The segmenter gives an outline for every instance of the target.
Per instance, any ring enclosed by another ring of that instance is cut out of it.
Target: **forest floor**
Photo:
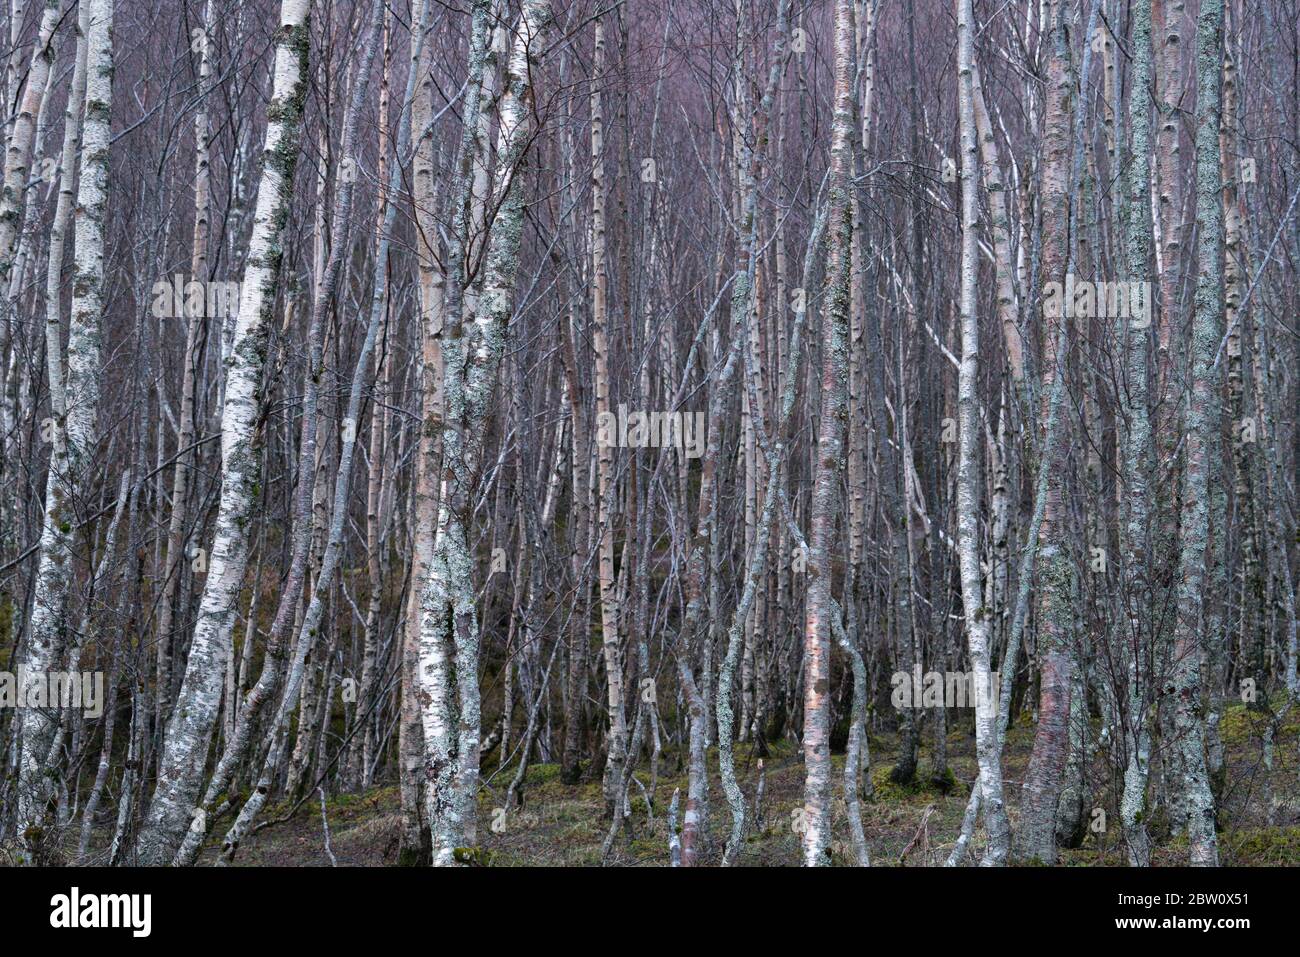
[[[1272,772],[1263,766],[1267,715],[1233,703],[1225,708],[1220,725],[1228,762],[1220,816],[1220,854],[1223,865],[1300,865],[1299,712],[1294,710],[1276,736]],[[599,865],[607,828],[599,779],[565,786],[556,764],[534,764],[526,776],[523,808],[508,816],[498,810],[515,769],[490,761],[484,766],[478,830],[483,849],[477,860],[489,866],[547,865],[558,866]],[[956,840],[976,768],[969,720],[948,737],[949,766],[956,783],[945,793],[931,783],[930,742],[924,742],[915,784],[903,787],[889,780],[897,745],[893,734],[870,737],[872,796],[861,804],[872,866],[942,865]],[[331,849],[339,865],[382,866],[396,864],[400,829],[398,788],[389,785],[358,794],[332,796],[325,802]],[[799,837],[793,825],[802,802],[803,766],[796,743],[786,740],[768,746],[763,819],[750,827],[739,864],[754,866],[788,866],[800,863]],[[285,822],[285,806],[268,807],[262,820],[275,822],[247,838],[236,857],[236,866],[329,866],[319,798],[305,803]],[[640,788],[633,786],[631,826],[617,839],[609,864],[665,866],[669,859],[665,812],[675,788],[680,788],[684,804],[687,783],[684,764],[675,752],[663,755],[650,818]],[[1107,787],[1109,755],[1099,749],[1089,769],[1095,799],[1084,811],[1084,824],[1092,824],[1079,847],[1061,850],[1061,864],[1073,866],[1126,863],[1115,800]],[[1033,725],[1027,716],[1011,728],[1004,763],[1009,815],[1015,827],[1021,785],[1033,740]],[[709,841],[700,863],[716,864],[730,827],[730,813],[718,779],[716,750],[710,750]],[[834,760],[834,865],[847,866],[853,859],[841,789],[843,754]],[[1149,822],[1155,840],[1154,865],[1185,863],[1186,838],[1170,836],[1159,807]],[[737,772],[751,812],[759,772],[749,744],[736,747]],[[205,862],[214,859],[223,821],[217,823],[213,845],[203,852]],[[643,763],[637,778],[649,789],[649,774]],[[982,832],[977,832],[973,853],[982,851]]]

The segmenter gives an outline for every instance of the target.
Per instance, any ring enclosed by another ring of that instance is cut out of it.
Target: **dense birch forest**
[[[1295,0],[6,0],[0,59],[4,137],[0,224],[0,864],[187,865],[229,864],[803,866],[1300,864],[1300,689],[1297,622],[1300,335],[1300,4]]]

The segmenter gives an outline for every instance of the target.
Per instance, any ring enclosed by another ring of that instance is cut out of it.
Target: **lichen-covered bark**
[[[762,399],[757,388],[759,373],[752,341],[749,348],[743,348],[745,396],[751,410],[749,428],[762,449],[767,467],[767,483],[761,515],[753,534],[757,544],[745,576],[742,594],[729,629],[725,655],[719,670],[716,703],[720,775],[732,816],[732,827],[723,862],[733,864],[744,836],[745,820],[744,798],[735,772],[733,738],[735,729],[733,696],[736,668],[742,646],[744,623],[754,604],[760,578],[766,574],[766,560],[775,509],[781,446],[772,447],[765,433]],[[748,94],[738,94],[737,114],[744,128],[737,162],[742,208],[739,235],[740,255],[732,286],[731,317],[733,333],[741,340],[757,338],[757,329],[751,330],[752,296],[758,262],[756,221],[758,189],[753,148],[749,145],[754,137],[754,118],[750,111]],[[784,65],[785,37],[788,25],[788,1],[784,0],[778,6],[773,60],[758,112],[764,118],[770,110],[776,85]],[[747,82],[743,75],[743,57],[737,55],[737,86],[743,89]],[[738,26],[738,34],[744,36],[744,20]],[[786,417],[783,409],[781,429]]]
[[[1196,155],[1197,175],[1198,269],[1190,350],[1191,394],[1186,414],[1185,471],[1181,510],[1181,548],[1178,561],[1177,608],[1170,687],[1180,780],[1181,804],[1186,813],[1190,864],[1216,867],[1218,858],[1214,803],[1204,754],[1205,734],[1201,679],[1207,555],[1209,544],[1210,475],[1220,422],[1220,367],[1215,360],[1222,332],[1223,229],[1219,145],[1223,0],[1202,0],[1197,26],[1197,118]]]
[[[0,282],[8,283],[15,259],[16,248],[20,241],[19,233],[34,135],[55,56],[53,37],[62,16],[61,0],[46,0],[28,70],[24,90],[10,129],[6,131],[6,145],[3,174],[3,183],[0,187]]]
[[[997,724],[997,700],[991,695],[990,634],[990,610],[984,603],[981,585],[979,520],[981,479],[977,454],[983,435],[978,406],[979,350],[979,319],[976,308],[979,158],[977,144],[974,48],[975,25],[972,0],[958,0],[958,68],[962,185],[962,228],[960,298],[961,348],[958,389],[959,444],[957,486],[957,532],[962,595],[971,665],[977,690],[975,727],[980,791],[989,843],[986,861],[992,864],[1004,864],[1009,848],[1010,833],[1004,803]]]
[[[321,596],[328,591],[332,574],[329,545],[322,543],[324,552],[305,611],[300,601],[307,580],[309,555],[315,534],[330,535],[328,503],[321,501],[326,481],[319,475],[320,393],[324,370],[323,340],[326,317],[334,303],[340,276],[354,189],[350,177],[341,177],[334,194],[329,254],[318,262],[315,293],[307,335],[309,361],[305,377],[300,449],[297,458],[298,487],[294,497],[294,525],[290,563],[268,638],[264,666],[255,686],[245,699],[203,795],[202,808],[211,813],[219,796],[226,791],[237,768],[244,763],[254,739],[254,731],[279,690],[288,667],[290,680],[280,698],[276,727],[283,723],[284,701],[296,699],[306,657],[313,647],[321,613]],[[343,118],[341,169],[356,161],[358,120],[365,103],[382,9],[377,2],[372,7],[368,31],[362,41],[359,80],[354,84]],[[206,833],[206,817],[195,817],[173,863],[192,864]],[[357,429],[346,429],[340,450],[340,475],[335,491],[336,499],[350,487],[350,465]],[[376,304],[372,303],[370,321],[359,365],[353,377],[353,389],[356,393],[377,332]],[[293,755],[300,761],[307,754],[305,742],[312,740],[312,719],[305,709],[307,720],[301,721]],[[360,414],[359,403],[350,399],[343,420],[355,423]],[[273,734],[274,744],[267,765],[275,765],[281,757],[280,740]],[[294,634],[292,661],[287,660],[286,647],[291,630]],[[386,248],[381,241],[377,262],[386,261]],[[311,688],[303,694],[303,701],[315,699]],[[383,283],[375,282],[376,294],[382,297]]]
[[[1121,530],[1121,557],[1128,614],[1119,617],[1116,629],[1127,694],[1123,725],[1125,765],[1120,814],[1130,865],[1149,866],[1150,844],[1145,821],[1151,745],[1150,669],[1152,635],[1149,626],[1150,571],[1147,559],[1149,543],[1149,497],[1151,431],[1148,407],[1149,350],[1151,330],[1122,319],[1115,332],[1125,347],[1124,416],[1127,424],[1122,451],[1123,511],[1127,516]],[[1132,53],[1134,65],[1129,110],[1131,149],[1126,186],[1126,254],[1129,281],[1144,281],[1149,274],[1151,253],[1150,213],[1151,83],[1151,0],[1134,0]]]
[[[1034,745],[1024,780],[1016,856],[1049,864],[1056,861],[1055,818],[1068,749],[1071,674],[1075,664],[1070,643],[1071,612],[1070,603],[1072,568],[1060,531],[1066,518],[1061,475],[1052,456],[1044,453],[1037,466],[1047,479],[1043,518],[1037,532],[1039,544],[1036,608],[1039,637],[1040,697]],[[1064,283],[1071,267],[1069,223],[1074,180],[1070,152],[1070,123],[1073,82],[1070,67],[1065,4],[1053,1],[1049,15],[1051,24],[1043,142],[1043,196],[1042,281]],[[1057,380],[1065,374],[1059,349],[1063,341],[1047,323],[1040,395],[1040,417],[1045,427],[1051,419]],[[1085,44],[1081,76],[1087,76],[1091,48]],[[1069,319],[1063,314],[1054,321],[1068,325]]]
[[[420,594],[428,577],[436,527],[439,466],[442,454],[438,428],[443,416],[441,389],[443,370],[441,340],[445,278],[439,257],[435,211],[435,143],[433,133],[433,82],[428,72],[429,44],[421,37],[421,54],[412,64],[419,78],[411,106],[415,145],[412,172],[419,280],[420,412],[412,494],[411,585],[404,609],[401,633],[401,694],[399,736],[399,786],[403,819],[400,858],[403,862],[419,861],[426,857],[429,841],[422,789],[425,761],[417,671],[420,628]],[[420,13],[426,30],[431,1],[423,0]]]
[[[853,685],[850,707],[850,723],[844,764],[842,789],[853,848],[854,860],[858,867],[870,867],[870,856],[863,825],[861,807],[862,777],[869,764],[867,725],[868,676],[865,661],[837,616],[833,623],[836,642],[849,659]]]
[[[261,403],[262,373],[267,351],[267,340],[281,262],[281,236],[286,222],[297,162],[306,85],[309,32],[306,24],[309,0],[283,0],[275,44],[273,83],[253,227],[226,376],[222,420],[222,487],[208,569],[182,685],[165,735],[155,792],[139,842],[139,860],[146,864],[168,864],[183,839],[199,794],[210,740],[218,712],[235,611],[248,560],[253,510],[257,497],[260,451],[256,425]]]
[[[29,680],[37,681],[57,667],[64,650],[70,592],[74,574],[73,530],[77,490],[87,473],[96,442],[101,362],[99,327],[102,310],[104,227],[109,160],[112,52],[112,3],[86,3],[78,16],[82,33],[65,122],[60,190],[51,231],[47,277],[46,350],[53,431],[25,667]],[[54,783],[44,764],[59,726],[58,713],[41,709],[19,710],[17,728],[19,737],[17,831],[26,859],[38,860],[46,850],[44,813]],[[75,202],[73,293],[68,328],[66,377],[61,339],[61,277],[66,227],[72,212],[76,161],[80,153],[83,167]]]
[[[831,595],[831,551],[835,538],[846,416],[852,221],[850,195],[854,42],[853,13],[849,0],[838,0],[835,9],[835,111],[832,131],[827,296],[822,328],[823,350],[820,387],[822,403],[810,524],[811,533],[804,635],[804,759],[806,769],[804,803],[803,863],[808,867],[830,864],[830,710],[831,646],[835,608]]]
[[[469,328],[462,323],[464,247],[450,259],[447,310],[450,336],[444,342],[446,412],[442,432],[444,469],[430,573],[421,595],[420,659],[418,673],[422,695],[430,810],[429,815],[435,865],[452,865],[475,845],[480,723],[478,676],[479,639],[468,530],[472,484],[477,471],[491,394],[495,388],[513,300],[523,222],[523,197],[517,179],[529,141],[528,109],[532,63],[551,15],[549,0],[527,0],[508,61],[505,89],[499,106],[498,161],[492,197],[498,215],[489,235],[482,296]],[[478,96],[488,63],[487,4],[480,0],[474,4],[470,62],[471,87],[467,101],[456,218],[458,235],[464,236],[468,187]]]

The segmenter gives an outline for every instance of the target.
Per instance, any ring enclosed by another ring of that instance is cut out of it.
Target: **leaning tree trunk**
[[[0,193],[0,280],[7,284],[16,259],[17,248],[22,240],[19,229],[22,219],[23,202],[33,142],[54,59],[53,36],[62,18],[60,0],[47,0],[41,19],[22,98],[18,103],[12,129],[7,134],[2,189]]]
[[[157,636],[157,678],[155,694],[156,723],[161,727],[167,719],[172,675],[172,654],[174,607],[184,572],[182,563],[187,492],[193,452],[189,447],[193,439],[198,353],[205,324],[201,309],[191,308],[188,298],[185,319],[187,326],[177,438],[178,457],[174,466],[170,515],[166,540],[163,593],[159,602]],[[195,168],[194,195],[195,215],[191,251],[190,280],[204,283],[208,278],[208,231],[211,200],[209,130],[207,95],[211,72],[212,2],[205,3],[204,25],[197,39],[200,61],[197,93],[199,100],[195,118]]]
[[[240,289],[240,305],[228,365],[222,414],[222,488],[208,571],[181,689],[165,735],[154,796],[139,841],[140,861],[146,864],[169,864],[183,838],[202,785],[204,767],[220,701],[237,602],[247,566],[260,468],[260,452],[257,440],[263,373],[282,253],[281,239],[292,193],[307,86],[307,59],[310,37],[306,22],[309,0],[282,0],[264,150],[264,161],[246,267]]]
[[[56,56],[54,37],[62,18],[60,0],[46,0],[26,76],[26,84],[19,99],[16,71],[22,47],[23,5],[20,1],[12,8],[8,98],[5,102],[16,107],[14,114],[6,113],[4,158],[0,171],[0,287],[7,291],[0,300],[0,436],[9,437],[17,431],[17,418],[22,409],[24,393],[29,393],[30,376],[19,365],[18,306],[26,285],[25,264],[31,261],[29,238],[38,235],[39,203],[23,201],[44,176],[39,167],[35,175],[29,173],[33,158],[40,156],[45,129]],[[12,479],[0,482],[0,548],[10,547],[17,530],[14,526],[18,505],[18,483]],[[11,395],[9,375],[11,367],[20,382]],[[0,480],[6,475],[4,456],[0,456]]]
[[[52,419],[52,452],[46,480],[46,494],[25,667],[28,681],[41,683],[62,657],[74,568],[73,532],[77,486],[88,471],[96,443],[101,364],[99,325],[103,310],[104,232],[109,161],[112,90],[112,0],[88,2],[81,15],[84,40],[79,51],[65,129],[60,192],[51,239],[47,289],[47,357]],[[59,725],[58,716],[43,709],[24,709],[18,712],[19,738],[17,831],[26,858],[35,862],[45,853],[44,818],[53,783],[45,762]],[[64,232],[72,205],[73,168],[79,152],[83,166],[75,203],[73,292],[69,322],[66,378],[63,372],[59,286],[63,255]]]
[[[326,606],[341,562],[351,484],[363,390],[383,320],[387,294],[389,248],[397,206],[386,207],[374,263],[370,312],[348,392],[333,503],[320,510],[327,533],[318,572],[299,624],[293,654],[276,713],[266,735],[269,746],[255,788],[221,843],[223,859],[230,861],[250,829],[286,764],[289,719],[295,705],[301,700],[310,719],[300,721],[288,772],[289,800],[297,799],[295,783],[301,781],[311,757],[318,717],[314,691],[303,687],[308,659],[321,632]],[[383,5],[376,1],[367,33],[361,43],[360,75],[345,113],[344,162],[355,162],[357,117],[365,105],[369,76],[376,52]],[[332,249],[343,248],[343,232],[351,205],[350,188],[337,191]],[[335,295],[339,264],[332,251],[315,310],[319,313]],[[416,76],[410,75],[398,138],[398,152],[404,153],[410,136],[410,108]],[[299,474],[306,475],[316,450],[304,442]],[[304,421],[305,436],[315,430],[314,411],[309,409]],[[323,709],[328,707],[329,674],[323,675]],[[316,370],[323,368],[321,354],[314,349],[311,362]],[[398,171],[395,167],[386,187],[395,190]],[[305,510],[300,510],[299,521],[308,522]],[[313,315],[313,328],[322,316]]]

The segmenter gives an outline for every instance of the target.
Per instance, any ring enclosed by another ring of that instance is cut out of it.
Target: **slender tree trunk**
[[[1197,206],[1199,269],[1196,287],[1191,348],[1191,393],[1186,413],[1185,480],[1181,509],[1182,540],[1178,564],[1177,612],[1172,660],[1173,723],[1177,736],[1182,806],[1187,814],[1190,864],[1216,867],[1218,859],[1214,801],[1206,768],[1204,712],[1201,672],[1204,649],[1206,565],[1209,542],[1209,508],[1211,457],[1217,452],[1220,423],[1220,374],[1216,356],[1222,333],[1223,228],[1219,144],[1221,78],[1223,39],[1223,0],[1202,0],[1197,26]]]
[[[431,573],[421,597],[420,675],[430,791],[430,824],[435,865],[449,865],[457,861],[457,850],[475,847],[480,723],[478,682],[479,646],[468,534],[472,477],[477,469],[486,419],[513,305],[513,293],[523,221],[522,188],[515,182],[528,145],[531,65],[551,16],[549,0],[527,0],[509,58],[505,89],[500,105],[499,162],[493,196],[498,213],[488,243],[482,301],[470,333],[461,327],[463,258],[454,256],[448,317],[454,328],[444,344],[446,416],[442,431],[445,463]],[[481,78],[471,85],[469,104],[475,103],[487,62],[487,10],[482,1],[475,3],[469,74]],[[471,141],[477,120],[473,106],[465,111],[466,139]],[[465,227],[465,206],[457,211],[458,227]]]
[[[1045,454],[1037,466],[1048,475],[1045,507],[1039,530],[1039,565],[1036,594],[1040,672],[1040,695],[1034,747],[1025,777],[1017,842],[1018,857],[1050,864],[1056,861],[1055,818],[1067,755],[1073,651],[1070,646],[1071,562],[1061,537],[1066,517],[1061,475],[1053,458]],[[1043,146],[1042,192],[1044,209],[1042,269],[1043,280],[1070,288],[1069,218],[1072,186],[1070,143],[1071,86],[1065,5],[1054,1],[1049,14],[1051,25]],[[1040,416],[1045,425],[1050,420],[1055,378],[1066,375],[1050,320],[1044,338]],[[1089,46],[1085,46],[1085,61],[1080,76],[1086,82]],[[1067,309],[1055,321],[1068,326]]]
[[[1151,747],[1150,728],[1153,718],[1150,692],[1153,636],[1150,629],[1149,503],[1151,456],[1151,429],[1148,407],[1150,328],[1132,320],[1120,322],[1116,329],[1117,340],[1125,344],[1124,414],[1127,421],[1122,454],[1123,511],[1127,514],[1120,536],[1126,615],[1119,616],[1117,629],[1127,696],[1123,719],[1125,766],[1120,812],[1130,865],[1141,867],[1150,865],[1150,843],[1146,828],[1148,783]],[[1131,282],[1145,282],[1151,267],[1151,199],[1150,172],[1152,28],[1150,0],[1135,0],[1133,7],[1132,53],[1134,65],[1129,107],[1129,123],[1132,141],[1126,188],[1126,245],[1127,273]]]
[[[609,712],[609,728],[603,790],[608,814],[617,815],[618,789],[626,759],[627,734],[619,628],[620,614],[614,587],[614,443],[601,440],[597,453],[598,475],[599,572],[598,576],[601,614],[601,629]],[[605,45],[604,24],[599,16],[595,22],[594,60],[590,94],[592,169],[591,192],[592,199],[591,220],[592,345],[595,362],[595,394],[598,421],[603,424],[612,417],[608,352],[608,326],[605,211],[606,199],[602,89],[605,82]]]
[[[74,269],[65,376],[62,365],[58,287],[63,238],[60,230],[52,247],[48,284],[54,288],[47,315],[47,355],[51,398],[53,448],[46,483],[46,495],[25,668],[28,682],[42,682],[62,658],[75,570],[72,528],[78,517],[78,490],[90,473],[97,440],[97,408],[100,397],[101,353],[99,328],[103,310],[104,243],[110,151],[113,0],[87,0],[84,22],[84,108],[79,141],[76,118],[70,117],[65,130],[63,183],[56,221],[66,224],[75,155],[79,152],[83,166],[77,191],[74,220]],[[28,861],[37,862],[48,852],[44,819],[53,784],[45,761],[59,727],[58,716],[44,709],[23,709],[18,730],[22,740],[19,762],[17,832]],[[83,95],[74,91],[74,102]]]
[[[274,305],[274,291],[281,267],[281,240],[297,164],[303,105],[306,95],[309,31],[305,25],[309,0],[283,0],[276,44],[273,84],[264,149],[264,163],[227,375],[222,416],[222,491],[207,575],[177,706],[167,726],[154,796],[140,840],[141,863],[169,863],[190,823],[192,810],[199,795],[210,739],[217,716],[236,605],[248,562],[249,542],[260,474],[259,415],[262,399],[262,375]]]
[[[11,130],[7,130],[2,189],[0,193],[0,282],[8,284],[21,239],[19,232],[22,217],[32,145],[55,56],[52,38],[61,19],[62,9],[60,0],[45,0],[44,7],[22,97],[18,103]]]
[[[978,188],[978,168],[974,48],[975,25],[972,0],[958,0],[958,63],[962,190],[962,237],[960,310],[961,322],[961,361],[958,386],[959,452],[957,483],[958,552],[965,619],[976,694],[976,745],[984,818],[989,841],[986,862],[999,865],[1005,863],[1009,848],[1010,832],[1005,809],[997,728],[997,700],[992,692],[997,682],[990,669],[990,608],[982,602],[979,525],[981,480],[977,453],[983,436],[978,408],[979,356],[979,319],[976,311]]]
[[[172,506],[166,539],[163,592],[159,602],[157,637],[157,672],[155,696],[155,725],[164,727],[169,710],[174,612],[176,597],[184,573],[182,561],[189,475],[195,452],[188,447],[193,443],[198,352],[207,332],[202,309],[187,309],[185,318],[187,331],[182,371],[181,401],[178,420],[177,447],[180,456],[175,463],[171,495]],[[204,284],[208,279],[208,234],[210,199],[210,159],[207,96],[211,72],[212,1],[205,2],[204,25],[197,40],[199,57],[198,104],[195,117],[195,169],[194,192],[195,217],[191,253],[190,280]]]
[[[827,295],[822,331],[821,414],[811,517],[811,550],[808,566],[808,592],[804,636],[804,758],[806,770],[804,804],[803,862],[807,867],[830,864],[830,655],[835,605],[831,596],[831,550],[835,537],[846,414],[852,223],[850,192],[854,43],[853,12],[850,0],[837,0],[835,11],[835,113],[832,131],[832,154]]]

